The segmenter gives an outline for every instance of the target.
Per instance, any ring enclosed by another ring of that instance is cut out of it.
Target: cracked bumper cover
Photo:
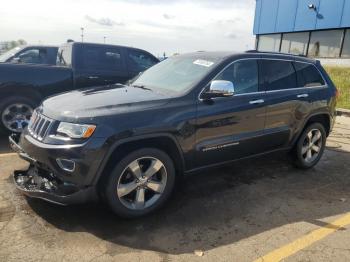
[[[92,186],[81,188],[72,183],[63,180],[57,177],[54,173],[49,170],[42,169],[36,159],[27,154],[20,146],[18,143],[19,135],[13,135],[9,137],[10,147],[23,159],[30,163],[29,169],[22,171],[18,170],[14,171],[13,178],[17,189],[27,196],[34,198],[38,198],[61,205],[77,204],[87,202],[92,200],[96,200],[96,195],[95,188]]]

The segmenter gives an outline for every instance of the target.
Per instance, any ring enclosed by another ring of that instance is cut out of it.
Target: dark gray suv
[[[160,207],[169,197],[179,176],[236,160],[277,151],[288,151],[292,153],[296,166],[306,169],[313,167],[320,159],[325,148],[326,139],[333,127],[337,92],[334,85],[318,61],[290,55],[253,52],[238,53],[210,52],[198,52],[169,58],[150,68],[127,85],[120,84],[77,90],[46,99],[36,110],[29,124],[20,137],[12,135],[10,142],[14,150],[31,164],[27,171],[17,171],[14,176],[17,186],[24,194],[61,204],[72,204],[99,198],[108,203],[112,210],[119,215],[129,217],[144,215]]]

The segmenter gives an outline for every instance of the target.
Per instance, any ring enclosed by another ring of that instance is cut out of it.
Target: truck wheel
[[[321,158],[323,154],[325,148],[326,142],[326,134],[325,129],[323,125],[319,123],[315,123],[308,126],[304,131],[300,137],[298,141],[294,150],[295,162],[296,166],[303,169],[307,169],[311,168],[317,164]]]
[[[19,96],[11,96],[0,102],[0,127],[8,132],[12,132],[18,133],[22,132],[24,128],[28,125],[30,118],[36,105],[35,101],[25,97]]]
[[[129,218],[143,216],[161,207],[170,196],[174,187],[175,181],[175,170],[173,162],[169,156],[164,152],[157,149],[149,148],[145,148],[130,153],[119,162],[109,176],[105,189],[105,194],[106,200],[113,212],[119,216]]]

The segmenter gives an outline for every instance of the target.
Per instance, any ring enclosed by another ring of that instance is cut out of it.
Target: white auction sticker
[[[208,67],[212,66],[212,65],[215,63],[210,61],[199,59],[196,60],[192,63],[194,64],[203,66]]]

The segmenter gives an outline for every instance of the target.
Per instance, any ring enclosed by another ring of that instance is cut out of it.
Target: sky
[[[50,44],[59,45],[70,39],[81,42],[81,27],[84,27],[84,41],[103,43],[105,36],[106,43],[137,47],[147,50],[156,55],[179,53],[184,53],[202,50],[209,51],[223,50],[234,51],[240,51],[254,48],[253,24],[255,5],[255,0],[12,0],[0,0],[0,42],[5,41],[23,39],[32,44]]]

